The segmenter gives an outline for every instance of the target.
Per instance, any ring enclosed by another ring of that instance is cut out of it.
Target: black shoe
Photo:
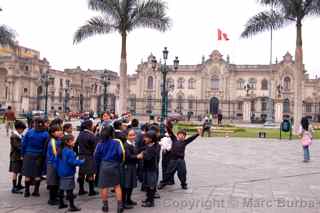
[[[30,197],[30,192],[25,192],[24,195],[25,199],[27,197]]]
[[[102,212],[108,212],[109,210],[108,205],[103,205],[102,210]]]
[[[158,187],[159,190],[163,189],[167,184],[165,183],[160,183]]]
[[[148,207],[146,208],[153,207],[154,207],[154,203],[149,201],[146,202],[141,205],[143,207]]]
[[[132,209],[134,207],[130,205],[129,205],[126,203],[123,204],[123,209]]]
[[[156,191],[153,197],[155,199],[160,199],[160,194],[157,192]]]
[[[21,185],[17,185],[16,189],[19,191],[25,188],[25,187]]]
[[[170,183],[169,181],[167,185],[175,185],[175,182],[174,181],[170,181]]]
[[[72,207],[71,207],[67,210],[70,212],[82,211],[81,210],[81,208],[74,206]]]
[[[68,206],[69,205],[62,203],[64,204],[60,204],[58,208],[61,209],[67,208]]]
[[[137,202],[130,200],[129,199],[126,203],[129,205],[135,206],[136,204],[137,206]]]
[[[98,192],[94,191],[90,191],[88,195],[89,196],[94,196],[98,195]]]
[[[76,193],[75,195],[74,193],[73,198],[76,199],[77,197]],[[67,195],[66,200],[69,200],[69,197]]]
[[[183,190],[187,190],[188,189],[187,185],[181,185],[181,187]]]
[[[32,196],[36,197],[40,197],[40,196],[39,192],[34,192],[33,191]]]
[[[58,205],[59,204],[59,200],[55,200],[57,199],[53,200],[48,200],[48,204],[52,206]]]
[[[19,188],[18,190],[16,186],[15,188],[12,188],[11,193],[16,194],[23,194],[23,192],[19,191]]]
[[[79,196],[87,194],[88,192],[84,190],[79,190],[79,194],[78,192]]]
[[[145,203],[149,201],[146,199],[141,201],[143,203]]]

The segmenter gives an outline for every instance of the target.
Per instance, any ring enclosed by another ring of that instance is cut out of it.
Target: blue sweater
[[[61,140],[57,140],[53,138],[52,137],[49,141],[47,149],[47,164],[51,164],[55,166],[56,166],[57,160],[57,155],[56,155],[54,153],[52,143],[55,143],[55,147],[56,153],[57,154],[57,151],[58,153],[61,144]]]
[[[125,153],[124,148],[122,142],[117,140],[110,139],[105,141],[104,141],[96,146],[95,154],[95,158],[98,169],[99,168],[101,161],[116,162],[121,163],[124,159]]]
[[[61,159],[59,155],[57,162],[58,168],[57,167],[59,177],[67,177],[74,176],[76,172],[76,166],[79,166],[83,164],[84,162],[84,160],[77,160],[76,158],[76,154],[71,148],[67,148],[67,147],[62,150],[62,154]]]
[[[45,156],[45,147],[46,144],[49,140],[49,135],[47,131],[37,131],[34,129],[30,129],[23,138],[22,143],[22,156],[27,155],[32,155],[36,156],[41,155]]]

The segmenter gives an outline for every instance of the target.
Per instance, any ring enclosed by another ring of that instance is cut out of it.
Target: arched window
[[[214,90],[219,90],[219,85],[220,81],[218,77],[214,76],[211,78],[211,89]]]
[[[249,84],[252,89],[256,89],[256,83],[257,83],[256,79],[252,78],[250,78],[248,84],[249,82]]]
[[[153,77],[151,76],[149,76],[147,80],[147,88],[149,89],[153,89]]]
[[[195,81],[196,83],[195,79],[191,78],[190,78],[188,82],[188,88],[191,89],[195,89]]]
[[[265,79],[264,78],[261,82],[261,90],[268,90],[268,81]]]
[[[179,78],[178,81],[178,89],[184,89],[184,81],[186,81],[182,78]]]
[[[169,90],[173,90],[174,88],[174,80],[172,78],[168,78],[167,81],[167,85],[166,85]]]
[[[152,97],[150,94],[147,98],[147,102],[146,111],[147,113],[151,113],[152,111]]]
[[[291,81],[290,76],[289,78],[288,76],[284,78],[284,87],[283,87],[285,91],[289,91],[291,88]]]
[[[237,88],[240,90],[244,89],[245,81],[242,79],[238,79],[237,82]]]
[[[283,103],[283,113],[290,113],[290,103],[289,99],[285,99]]]
[[[179,94],[177,98],[177,110],[180,114],[183,110],[183,97],[184,99],[183,95]]]

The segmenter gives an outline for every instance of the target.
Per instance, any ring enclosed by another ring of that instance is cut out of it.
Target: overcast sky
[[[146,29],[139,29],[128,35],[128,73],[134,73],[137,66],[141,61],[146,59],[151,52],[158,57],[162,56],[163,47],[168,46],[170,63],[176,55],[180,57],[180,64],[199,64],[203,55],[207,58],[214,49],[218,49],[225,57],[229,54],[231,63],[242,64],[269,64],[270,32],[262,33],[250,39],[240,39],[240,35],[248,18],[264,9],[257,5],[255,0],[200,0],[196,1],[186,0],[166,0],[169,9],[168,13],[173,22],[171,30],[165,33]],[[73,45],[73,35],[77,28],[84,24],[86,20],[99,13],[88,10],[87,0],[0,0],[0,6],[4,9],[0,14],[0,23],[8,25],[17,32],[19,43],[24,46],[40,51],[42,57],[46,57],[49,61],[52,68],[61,70],[78,66],[84,69],[110,69],[116,72],[119,68],[121,43],[120,35],[116,33],[102,36],[95,36],[77,45]],[[320,67],[318,52],[320,33],[320,18],[312,18],[305,19],[303,27],[304,63],[311,76],[319,75]],[[295,40],[295,24],[274,33],[274,62],[276,57],[280,60],[288,50],[294,56]],[[220,28],[229,35],[230,42],[217,42],[217,28]]]

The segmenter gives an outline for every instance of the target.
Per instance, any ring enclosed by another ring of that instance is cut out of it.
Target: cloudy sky
[[[186,0],[166,0],[168,7],[168,13],[173,22],[171,30],[165,33],[161,33],[153,30],[139,29],[129,35],[128,40],[128,73],[134,73],[137,66],[141,61],[146,59],[151,52],[160,58],[164,46],[168,46],[169,52],[169,59],[173,60],[174,56],[179,56],[181,64],[199,64],[203,55],[207,58],[214,49],[218,49],[224,56],[230,55],[231,63],[242,64],[269,64],[270,32],[263,33],[250,39],[240,39],[240,35],[248,18],[264,9],[257,5],[255,0],[200,0],[196,1]],[[100,36],[95,36],[77,45],[72,45],[74,31],[89,18],[99,13],[88,10],[87,0],[0,0],[0,5],[4,11],[0,13],[0,23],[8,25],[17,32],[19,44],[41,51],[41,57],[46,57],[50,62],[52,68],[61,70],[78,66],[84,69],[110,69],[118,72],[119,64],[121,41],[118,33]],[[305,20],[303,27],[304,57],[306,68],[311,76],[320,75],[320,66],[318,55],[320,32],[320,18],[311,17]],[[288,51],[294,55],[295,39],[295,26],[292,25],[274,33],[274,62],[277,57],[280,61],[283,55]],[[229,35],[230,42],[217,42],[217,28],[220,28]]]

